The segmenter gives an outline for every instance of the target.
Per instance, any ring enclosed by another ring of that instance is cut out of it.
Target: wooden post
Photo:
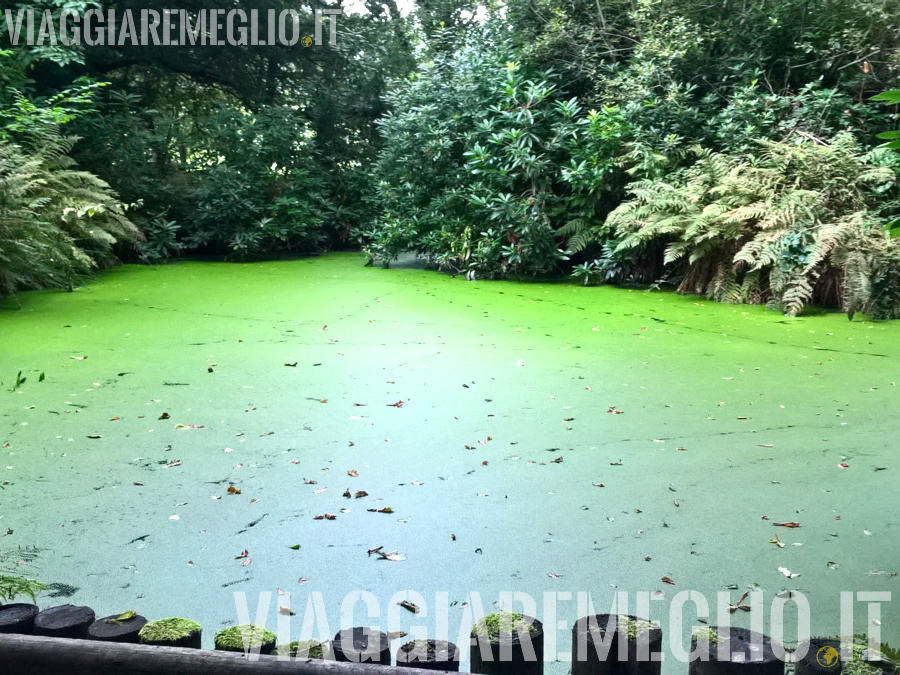
[[[139,631],[147,622],[146,618],[136,614],[128,619],[117,619],[123,613],[119,613],[98,619],[89,627],[87,637],[91,640],[122,642],[137,644],[139,640]]]
[[[662,651],[662,630],[654,623],[628,615],[599,614],[580,618],[573,627],[572,666],[572,675],[658,675],[661,671],[661,657],[656,655]]]
[[[544,666],[543,633],[541,622],[534,617],[522,616],[523,620],[534,627],[534,633],[527,630],[513,631],[512,635],[501,634],[497,642],[490,641],[487,637],[472,637],[470,652],[471,672],[476,673],[500,675],[543,675]],[[482,654],[483,646],[486,653]]]
[[[851,639],[829,638],[815,637],[800,646],[797,651],[806,651],[805,655],[795,663],[795,675],[840,675],[843,670],[863,671],[864,664],[874,667],[884,675],[897,675],[899,667],[881,654],[869,650],[866,637],[855,636]],[[842,659],[842,648],[854,650],[852,658],[855,664],[848,667],[848,663]]]
[[[689,667],[689,675],[784,675],[785,663],[774,654],[771,639],[767,636],[741,628],[721,628],[711,626],[707,637],[692,636],[691,645],[692,660]]]
[[[843,665],[840,657],[841,643],[839,639],[813,638],[805,644],[806,648],[806,655],[795,663],[795,675],[841,675]]]
[[[417,675],[422,672],[411,668],[333,662],[304,659],[281,660],[275,656],[258,656],[255,661],[240,653],[83,640],[17,635],[0,635],[0,662],[4,675],[141,675],[253,675],[274,675],[288,673],[296,675]]]
[[[86,639],[89,627],[95,620],[95,612],[89,607],[66,604],[41,611],[34,620],[34,635],[50,637]]]
[[[374,628],[366,627],[355,627],[337,632],[332,642],[332,648],[334,657],[338,662],[391,664],[390,644],[386,634]]]
[[[34,621],[39,611],[38,607],[32,604],[16,603],[0,606],[0,634],[32,634]]]
[[[411,641],[406,643],[399,648],[396,658],[398,666],[405,665],[415,669],[458,672],[460,656],[458,647],[453,643],[440,640],[426,640],[424,641]]]

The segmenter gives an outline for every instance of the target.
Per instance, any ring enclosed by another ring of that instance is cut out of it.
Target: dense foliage
[[[388,266],[400,253],[413,250],[435,266],[473,278],[572,277],[582,283],[662,284],[728,302],[764,303],[793,315],[811,301],[883,317],[900,317],[900,281],[898,161],[900,93],[900,6],[893,0],[726,0],[712,4],[698,0],[506,0],[419,0],[412,15],[403,16],[393,0],[367,0],[364,10],[338,18],[336,45],[247,47],[11,46],[0,36],[0,135],[0,294],[23,288],[69,287],[93,269],[120,259],[159,263],[190,253],[234,259],[310,254],[336,247],[361,245],[372,261]],[[233,6],[246,10],[295,9],[305,34],[312,34],[314,5],[238,0]],[[41,0],[16,5],[41,9],[131,7],[129,3]],[[196,10],[196,2],[146,2],[147,7]]]

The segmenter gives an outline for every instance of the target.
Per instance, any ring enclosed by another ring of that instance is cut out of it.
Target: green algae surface
[[[661,622],[665,640],[688,645],[697,608],[689,601],[681,630],[668,625],[668,603],[680,590],[700,590],[715,613],[716,593],[761,592],[767,629],[775,594],[801,592],[810,602],[813,635],[840,631],[840,591],[897,591],[900,562],[896,448],[900,323],[876,323],[827,314],[788,319],[759,307],[727,306],[666,293],[534,283],[470,282],[421,270],[364,268],[359,255],[339,254],[310,260],[253,264],[184,263],[158,267],[121,267],[74,293],[26,293],[0,313],[0,573],[33,576],[57,589],[38,604],[85,603],[99,611],[128,605],[146,617],[193,616],[206,626],[254,622],[261,593],[270,593],[266,626],[292,619],[283,641],[334,636],[347,594],[364,591],[376,596],[381,615],[370,619],[359,602],[352,622],[396,632],[424,626],[429,636],[458,643],[465,659],[473,621],[498,609],[520,611],[546,621],[544,593],[558,593],[557,616],[570,627],[578,616],[577,592],[590,592],[593,612],[632,613]],[[882,639],[900,644],[900,613],[895,602],[882,604]],[[649,617],[632,607],[611,607],[616,593],[652,592]],[[328,626],[298,634],[318,592]],[[421,615],[398,608],[393,594],[413,590]],[[447,597],[449,636],[433,633],[442,597]],[[538,607],[503,604],[503,592],[527,593]],[[786,602],[786,642],[795,642],[796,606]],[[870,630],[864,604],[856,605],[854,629]],[[667,657],[663,674],[682,673],[687,666]],[[244,592],[249,616],[239,617],[234,591]],[[554,649],[566,650],[570,631],[560,628]],[[566,673],[566,662],[547,663],[548,675]],[[732,624],[749,627],[750,612],[736,612]],[[296,616],[279,613],[289,603]]]

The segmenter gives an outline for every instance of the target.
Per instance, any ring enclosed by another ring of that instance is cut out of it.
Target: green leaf
[[[883,139],[895,139],[900,138],[900,130],[896,130],[892,131],[888,131],[877,134],[877,137]]]
[[[895,104],[900,103],[900,90],[890,90],[871,97],[870,100],[875,101],[883,101]]]
[[[298,550],[302,547],[298,544],[288,547],[292,550]]]

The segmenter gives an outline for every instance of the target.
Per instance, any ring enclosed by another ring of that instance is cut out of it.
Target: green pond
[[[786,644],[796,640],[799,597],[808,603],[812,634],[839,633],[841,592],[900,592],[900,467],[896,460],[900,326],[824,314],[788,319],[759,307],[727,306],[667,293],[538,283],[470,282],[424,270],[365,268],[358,254],[337,254],[309,260],[247,264],[184,263],[158,267],[122,266],[74,293],[27,293],[0,309],[0,569],[54,584],[38,604],[88,604],[101,616],[133,609],[150,619],[181,615],[201,622],[207,648],[221,626],[243,623],[234,592],[242,592],[253,622],[262,591],[272,594],[265,625],[289,627],[291,640],[337,632],[342,621],[411,633],[392,648],[424,632],[460,643],[482,611],[537,611],[552,653],[569,651],[579,595],[589,593],[596,613],[609,612],[616,594],[627,592],[630,614],[640,594],[670,643],[687,645],[697,606],[685,603],[683,626],[669,620],[678,592],[696,590],[710,603],[709,625],[721,623],[716,594],[725,591],[733,604],[748,589],[753,612],[726,612],[734,625],[773,630],[773,606],[782,601]],[[857,632],[880,630],[883,641],[900,645],[900,602],[884,602],[877,622],[857,600],[852,624]],[[687,673],[687,665],[667,653],[663,674]],[[397,605],[406,590],[421,612],[414,614]],[[367,618],[366,592],[373,594],[378,618]],[[567,673],[568,664],[547,663],[550,675]]]

